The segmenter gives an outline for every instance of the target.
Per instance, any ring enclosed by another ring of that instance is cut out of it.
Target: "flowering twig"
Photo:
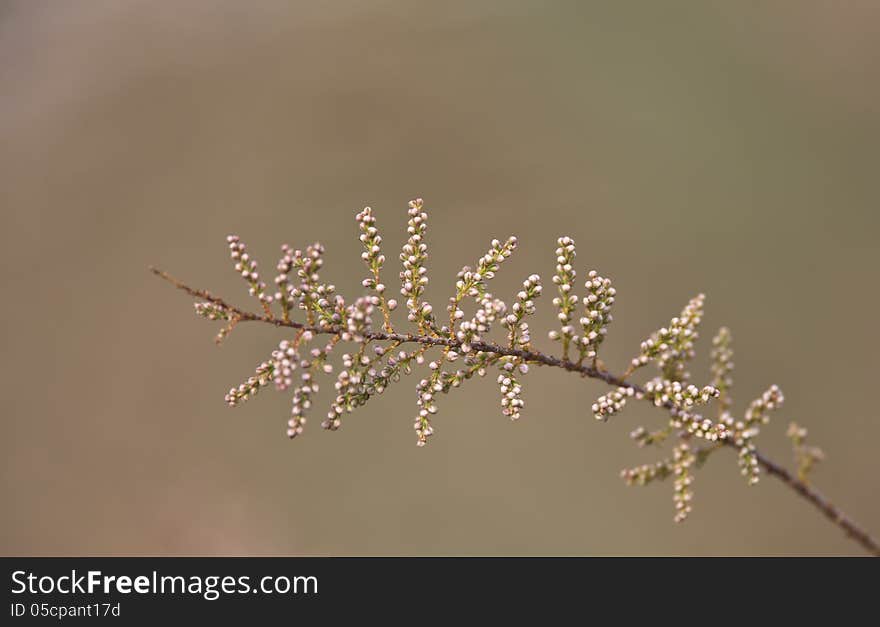
[[[680,314],[642,343],[640,350],[623,376],[610,373],[598,359],[598,350],[606,335],[615,293],[610,281],[591,270],[587,275],[584,315],[579,319],[583,335],[578,337],[572,324],[576,305],[573,239],[559,238],[555,282],[560,295],[554,299],[562,329],[549,335],[563,344],[562,357],[544,353],[532,346],[526,316],[533,314],[542,283],[536,274],[526,279],[512,306],[488,293],[486,284],[516,247],[516,238],[495,241],[473,269],[466,267],[459,273],[454,295],[449,299],[449,326],[437,324],[430,305],[422,298],[427,279],[425,232],[427,216],[420,198],[409,203],[408,240],[401,255],[404,269],[400,274],[409,322],[416,327],[407,333],[395,328],[392,316],[397,302],[386,298],[380,272],[385,260],[372,209],[358,212],[365,261],[371,274],[363,283],[371,292],[348,304],[332,285],[321,284],[318,277],[323,247],[315,243],[304,252],[283,247],[275,295],[268,295],[244,246],[236,235],[228,238],[234,261],[263,309],[259,314],[240,308],[204,290],[192,288],[155,267],[151,271],[197,300],[195,313],[210,320],[226,321],[228,331],[244,322],[258,322],[293,331],[247,381],[229,391],[226,401],[233,406],[251,397],[272,381],[280,391],[294,386],[293,407],[286,434],[292,438],[302,434],[318,385],[315,377],[334,371],[328,357],[340,343],[355,343],[357,352],[342,355],[343,369],[336,375],[336,396],[321,426],[332,431],[342,426],[341,415],[352,411],[427,360],[430,374],[417,383],[419,411],[414,424],[420,446],[435,432],[431,417],[437,412],[436,395],[450,391],[476,375],[484,376],[491,367],[499,369],[503,414],[517,420],[523,408],[522,379],[531,366],[554,367],[603,382],[613,388],[591,406],[597,419],[607,420],[632,400],[644,400],[665,411],[668,422],[657,431],[637,428],[631,435],[639,446],[659,445],[673,436],[676,440],[672,457],[621,472],[626,483],[640,485],[674,476],[675,521],[680,523],[692,510],[694,474],[721,448],[735,449],[741,472],[752,485],[763,472],[782,481],[872,554],[880,556],[880,546],[871,535],[807,483],[807,473],[822,456],[818,448],[805,446],[806,431],[794,424],[789,430],[799,467],[797,476],[761,453],[754,444],[761,427],[769,421],[769,412],[780,408],[784,399],[778,387],[772,386],[737,420],[730,414],[733,363],[729,330],[723,329],[714,341],[712,384],[699,387],[691,383],[688,364],[693,357],[705,300],[702,294],[691,300]],[[634,372],[653,362],[659,375],[642,385],[631,380]],[[494,322],[506,327],[505,342],[494,342],[490,335]],[[711,402],[719,407],[714,421],[698,412]],[[468,320],[462,308],[470,297],[477,303],[474,317]],[[321,335],[330,340],[304,354],[309,343]],[[292,320],[291,313],[295,307],[305,310],[304,321]],[[432,348],[440,351],[433,360],[425,357]],[[281,306],[280,317],[272,313],[273,302]],[[287,274],[295,271],[300,283],[295,285]],[[301,384],[294,384],[294,372],[300,371]]]

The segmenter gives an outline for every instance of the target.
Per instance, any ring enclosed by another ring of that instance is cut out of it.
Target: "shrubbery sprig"
[[[672,454],[656,462],[624,470],[621,475],[628,484],[641,485],[673,477],[674,520],[683,521],[692,510],[694,473],[722,448],[735,448],[739,468],[749,484],[758,482],[762,470],[777,477],[809,501],[871,553],[880,554],[877,541],[807,484],[809,472],[825,457],[818,448],[805,445],[806,430],[792,422],[789,431],[798,468],[797,477],[759,453],[755,440],[773,412],[783,405],[782,391],[774,385],[752,402],[739,420],[732,415],[733,356],[730,331],[722,327],[712,341],[712,363],[707,384],[693,384],[689,365],[695,354],[705,299],[700,293],[679,314],[643,341],[623,375],[610,374],[598,355],[608,333],[616,292],[610,280],[592,269],[586,273],[582,296],[578,296],[575,241],[568,236],[558,238],[555,254],[554,297],[558,326],[547,333],[550,339],[561,344],[561,357],[542,353],[533,346],[529,321],[544,290],[538,274],[529,275],[509,302],[490,293],[488,284],[517,247],[516,237],[493,241],[474,266],[464,266],[458,274],[447,307],[448,318],[440,321],[425,296],[428,281],[427,213],[421,198],[409,202],[406,242],[401,251],[400,291],[411,328],[406,331],[396,328],[392,313],[399,306],[381,277],[386,260],[375,214],[369,206],[356,214],[367,274],[361,285],[369,292],[350,300],[337,293],[334,285],[321,281],[324,247],[318,242],[299,250],[283,245],[272,292],[259,274],[258,265],[236,234],[226,238],[234,267],[260,305],[261,313],[244,311],[205,291],[191,288],[157,269],[153,271],[197,299],[195,310],[200,317],[225,323],[216,340],[221,341],[241,322],[256,321],[274,325],[289,333],[245,381],[227,392],[226,401],[231,407],[249,399],[271,383],[279,391],[292,389],[292,404],[286,432],[292,439],[304,433],[319,390],[319,379],[335,374],[330,355],[341,352],[332,399],[320,426],[331,431],[342,427],[342,418],[421,366],[425,372],[416,382],[415,442],[422,447],[433,434],[439,396],[493,370],[499,387],[501,413],[515,421],[524,412],[524,379],[532,366],[556,367],[604,382],[613,388],[592,403],[592,414],[603,422],[621,412],[629,401],[645,400],[666,412],[665,423],[653,431],[640,426],[630,434],[638,446],[659,446],[673,438]],[[641,385],[630,378],[649,364],[655,366],[658,374]],[[714,418],[704,411],[715,405]]]

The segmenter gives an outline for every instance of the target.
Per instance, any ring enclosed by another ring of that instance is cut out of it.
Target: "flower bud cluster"
[[[678,381],[673,381],[656,377],[645,385],[648,396],[653,398],[654,402],[657,407],[672,405],[679,409],[688,410],[696,406],[703,405],[718,397],[720,393],[718,389],[712,386],[705,386],[701,389],[692,384],[684,384]]]
[[[596,402],[592,405],[592,412],[597,420],[606,421],[610,417],[620,412],[625,405],[628,398],[634,396],[634,390],[630,387],[621,386],[615,390],[599,397]]]
[[[472,320],[465,320],[460,323],[455,337],[461,344],[461,352],[465,354],[470,353],[472,345],[483,340],[483,335],[489,333],[494,323],[505,315],[507,311],[507,304],[502,300],[494,297],[486,292],[479,301],[479,306]],[[460,309],[456,308],[452,315],[453,320],[458,320],[464,317],[464,312]],[[446,358],[451,361],[455,361],[456,355],[454,351],[446,351]]]
[[[356,215],[356,219],[359,225],[360,234],[359,238],[365,249],[361,256],[374,276],[365,280],[364,287],[370,287],[380,292],[384,292],[384,285],[380,290],[376,280],[379,270],[384,263],[385,257],[381,253],[381,249],[380,245],[382,240],[375,225],[376,219],[370,207],[365,207],[361,212]]]
[[[824,452],[818,447],[807,445],[806,440],[808,434],[807,429],[800,426],[796,422],[791,422],[787,430],[786,435],[792,442],[794,455],[798,470],[798,475],[799,479],[806,482],[815,464],[825,460]]]
[[[633,486],[634,485],[643,486],[655,480],[660,480],[664,479],[672,474],[672,463],[668,460],[662,460],[651,464],[646,464],[631,468],[622,470],[620,475],[627,485]]]
[[[457,388],[465,381],[476,375],[485,376],[488,367],[497,362],[499,358],[497,354],[478,351],[465,354],[465,367],[452,372],[445,372],[441,370],[441,360],[430,361],[428,365],[431,372],[431,379],[422,379],[417,386],[417,399],[418,413],[414,422],[414,428],[417,433],[417,446],[424,446],[429,438],[434,432],[430,417],[438,411],[435,403],[437,394],[448,393],[452,388]],[[458,360],[456,356],[448,360],[453,361]]]
[[[672,469],[674,477],[674,483],[673,500],[676,512],[674,518],[675,523],[682,522],[692,510],[691,503],[693,492],[691,487],[693,480],[691,469],[696,459],[687,441],[681,440],[673,451]]]
[[[517,294],[517,299],[511,307],[511,312],[504,318],[504,325],[508,330],[508,338],[509,346],[513,348],[528,347],[531,340],[528,322],[524,320],[526,316],[534,314],[536,309],[534,301],[541,295],[543,289],[538,274],[532,274],[522,283],[522,289]]]
[[[778,386],[773,385],[761,395],[762,396],[751,403],[742,421],[727,420],[733,423],[733,442],[739,449],[738,461],[741,473],[751,486],[759,482],[760,468],[754,440],[760,432],[760,425],[770,422],[768,412],[781,406],[785,400]]]
[[[559,295],[552,300],[557,309],[557,317],[562,326],[559,331],[551,330],[548,335],[551,340],[562,342],[563,352],[563,358],[568,360],[568,353],[569,345],[574,335],[574,329],[572,321],[577,304],[577,298],[573,293],[576,271],[573,266],[576,255],[576,250],[574,240],[566,235],[557,240],[558,246],[556,250],[556,272],[551,280],[557,286]]]
[[[321,283],[319,272],[323,264],[324,247],[318,242],[308,246],[304,251],[298,249],[293,252],[292,264],[299,282],[291,290],[291,295],[299,304],[299,308],[306,311],[308,321],[313,324],[318,320],[324,321],[327,325],[332,324],[332,314],[335,302],[333,295],[335,291],[335,286]]]
[[[282,308],[283,320],[288,321],[290,312],[294,307],[295,303],[295,299],[293,295],[293,285],[290,280],[290,275],[294,267],[294,252],[289,245],[283,244],[281,247],[282,254],[276,266],[278,273],[274,280],[276,287],[276,291],[274,297],[275,301],[280,303]]]
[[[685,369],[686,362],[692,359],[695,353],[694,343],[698,336],[697,330],[702,318],[705,295],[699,294],[688,303],[679,316],[672,319],[668,327],[663,327],[640,345],[640,354],[632,360],[631,370],[643,366],[653,359],[663,374],[664,378],[677,381],[686,381],[690,375]]]
[[[256,395],[259,390],[273,380],[274,376],[274,365],[270,362],[263,362],[257,366],[255,374],[242,383],[236,388],[231,388],[225,397],[225,401],[229,406],[233,407],[246,400]]]
[[[437,408],[434,402],[434,394],[443,387],[438,383],[432,384],[428,379],[421,379],[417,386],[417,400],[418,412],[414,424],[417,436],[417,445],[421,447],[427,443],[427,440],[434,432],[430,419],[430,415],[437,413]]]
[[[466,297],[472,297],[479,303],[484,303],[487,297],[492,297],[487,292],[487,282],[494,277],[499,268],[501,263],[511,255],[517,244],[517,238],[511,237],[503,243],[496,239],[492,241],[488,252],[480,258],[475,269],[465,265],[457,276],[455,295],[450,298],[447,310],[450,316],[451,328],[464,314],[460,307],[462,300]]]
[[[497,380],[500,386],[502,398],[501,397],[502,414],[513,420],[518,420],[521,415],[521,411],[524,406],[524,402],[521,396],[522,389],[518,379],[518,374],[526,374],[529,366],[516,357],[505,356],[500,359],[500,373]]]
[[[760,473],[760,469],[755,446],[751,439],[747,439],[740,447],[738,453],[738,463],[741,473],[746,479],[749,485],[753,485],[759,482]]]
[[[363,342],[365,334],[371,332],[372,316],[375,308],[379,303],[378,297],[374,296],[361,296],[351,305],[346,308],[345,324],[346,330],[341,335],[342,341],[348,341]]]
[[[249,293],[258,298],[266,309],[272,303],[273,299],[271,295],[266,293],[266,287],[265,283],[261,281],[256,260],[252,259],[247,251],[244,243],[242,243],[237,235],[228,235],[227,240],[231,257],[234,263],[234,268],[245,280],[250,286]]]
[[[476,375],[484,377],[487,373],[488,368],[498,363],[501,359],[499,355],[489,352],[478,351],[469,353],[465,357],[465,368],[457,370],[450,379],[450,388],[459,386],[462,382],[471,378]]]
[[[641,426],[633,430],[629,435],[631,439],[635,441],[637,446],[641,448],[652,445],[660,444],[668,438],[672,430],[671,425],[663,429],[651,432]]]
[[[615,299],[616,290],[611,285],[611,280],[600,276],[594,269],[588,273],[588,278],[585,284],[588,293],[583,299],[586,314],[579,320],[582,327],[582,337],[573,336],[571,341],[577,344],[580,354],[580,360],[597,358],[599,346],[605,338],[609,325],[613,319],[610,311]]]
[[[716,450],[717,446],[693,450],[687,439],[681,438],[677,442],[671,459],[666,459],[650,464],[646,464],[621,471],[621,476],[628,485],[638,485],[643,486],[656,480],[662,480],[670,476],[674,477],[673,496],[673,501],[675,509],[674,522],[680,522],[684,521],[692,509],[693,492],[692,487],[694,469],[703,463],[711,451]],[[635,439],[640,440],[647,435],[643,428],[639,428],[630,435]],[[662,436],[667,437],[668,432]]]
[[[401,287],[400,292],[406,300],[409,321],[417,324],[422,331],[433,327],[433,309],[429,303],[423,302],[421,298],[428,283],[427,269],[425,265],[427,258],[427,246],[425,239],[427,228],[427,214],[423,209],[423,199],[410,200],[408,213],[409,217],[407,229],[408,235],[407,243],[403,247],[400,257],[404,270],[400,273]]]
[[[291,439],[301,434],[307,420],[306,415],[307,411],[311,408],[313,395],[319,391],[319,384],[314,380],[313,373],[313,363],[305,359],[302,363],[303,371],[301,375],[302,384],[294,389],[292,400],[291,417],[288,422],[287,436]]]
[[[381,307],[383,313],[385,330],[390,332],[391,328],[389,313],[396,305],[396,301],[390,304],[385,297],[386,286],[381,282],[380,271],[385,261],[385,257],[381,252],[381,246],[382,239],[378,232],[376,225],[376,219],[370,207],[365,207],[356,217],[361,233],[359,238],[365,248],[362,257],[372,275],[362,281],[362,285],[373,290],[378,297],[378,303]]]
[[[273,367],[273,380],[276,391],[281,391],[285,390],[291,386],[293,381],[293,374],[300,364],[300,357],[296,349],[295,343],[283,339],[272,353],[270,362]]]
[[[330,430],[337,430],[341,425],[341,417],[343,413],[350,413],[353,409],[352,396],[362,382],[364,370],[370,359],[365,355],[363,350],[354,355],[346,353],[342,355],[343,368],[339,371],[335,385],[337,395],[329,410],[326,418],[322,423],[322,428]]]
[[[473,284],[477,291],[475,294],[472,289],[468,289],[468,294],[477,298],[484,295],[488,281],[494,277],[500,266],[514,251],[518,242],[516,236],[510,236],[504,243],[496,239],[492,240],[489,251],[478,261],[475,272],[469,277],[462,277],[468,285]],[[457,283],[456,288],[463,289]]]
[[[214,341],[219,346],[227,336],[231,333],[239,319],[233,317],[229,323],[229,324],[220,329],[215,337]]]
[[[714,422],[710,419],[689,411],[679,409],[675,407],[669,409],[671,418],[670,425],[675,429],[684,429],[690,434],[702,439],[714,442],[728,438],[730,434],[728,427],[724,422]]]
[[[411,372],[412,361],[419,363],[423,362],[424,347],[410,352],[400,350],[396,355],[392,355],[393,349],[389,350],[387,359],[380,369],[373,368],[368,373],[370,378],[367,388],[377,394],[382,394],[392,382],[399,381],[400,377]],[[376,350],[386,351],[377,345]]]
[[[326,361],[337,344],[339,336],[333,336],[329,342],[327,342],[323,348],[313,347],[310,352],[312,367],[319,370],[325,374],[329,374],[333,372],[333,366]],[[303,335],[311,336],[311,332],[305,332]]]
[[[727,327],[722,327],[712,340],[711,363],[712,385],[720,392],[719,401],[721,412],[729,409],[731,405],[730,391],[733,384],[732,372],[734,368],[731,332]]]
[[[746,427],[752,427],[761,424],[767,424],[769,421],[769,412],[781,407],[784,402],[784,397],[780,388],[774,384],[765,391],[760,398],[756,399],[751,403],[744,416]]]
[[[194,307],[197,315],[213,321],[220,320],[231,321],[233,318],[232,312],[220,305],[210,302],[195,302]]]
[[[343,409],[349,413],[368,402],[375,394],[382,394],[390,383],[399,379],[401,372],[409,373],[412,360],[422,363],[424,349],[419,349],[410,353],[401,350],[395,358],[393,352],[401,342],[396,342],[387,348],[377,344],[373,346],[374,357],[368,357],[365,348],[354,358],[347,357],[345,363],[347,370],[344,377],[340,379],[338,389],[339,393],[328,417],[337,420]]]

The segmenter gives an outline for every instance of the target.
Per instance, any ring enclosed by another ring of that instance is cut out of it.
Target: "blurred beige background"
[[[577,239],[581,272],[590,264],[613,277],[619,291],[616,319],[603,354],[619,370],[644,336],[675,314],[698,290],[708,293],[702,356],[693,370],[705,378],[708,339],[721,323],[733,327],[737,362],[736,407],[740,411],[772,381],[782,386],[788,403],[761,437],[765,451],[790,464],[784,427],[796,418],[829,456],[815,474],[815,485],[875,533],[880,533],[877,401],[878,141],[880,137],[880,11],[876,2],[464,2],[150,2],[144,1],[0,2],[0,192],[2,223],[2,554],[815,554],[860,553],[837,529],[772,478],[748,489],[726,451],[697,476],[694,515],[683,525],[672,524],[671,485],[628,489],[617,476],[620,468],[656,458],[627,439],[630,429],[662,419],[648,407],[632,408],[607,425],[596,424],[588,409],[602,386],[557,372],[531,372],[525,383],[526,412],[516,425],[501,416],[494,381],[475,381],[443,400],[429,447],[413,446],[414,378],[403,382],[328,434],[313,419],[304,437],[291,443],[284,436],[290,396],[269,390],[233,411],[222,402],[225,390],[247,377],[280,337],[270,329],[242,326],[220,350],[211,341],[217,327],[193,316],[190,301],[147,273],[151,263],[244,305],[248,299],[228,260],[224,236],[235,231],[267,268],[284,240],[300,246],[319,238],[328,248],[326,274],[345,292],[357,291],[362,272],[353,214],[366,203],[376,210],[389,252],[403,242],[406,201],[420,194],[431,210],[431,300],[442,307],[459,265],[477,259],[490,238],[518,234],[521,245],[492,290],[507,295],[530,272],[552,275],[554,240],[564,233]],[[548,297],[534,326],[542,347],[551,315]],[[327,381],[315,412],[322,415],[333,383]]]

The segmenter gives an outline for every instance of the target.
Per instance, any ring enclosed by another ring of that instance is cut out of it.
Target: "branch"
[[[770,475],[775,477],[801,497],[811,504],[850,538],[874,556],[880,557],[880,544],[860,525],[808,484],[794,475],[784,467],[756,450],[757,463]],[[599,380],[611,386],[631,389],[635,395],[654,404],[651,396],[640,385],[627,381],[625,377],[613,374],[590,364],[582,364],[536,351],[520,349],[481,341],[470,343],[474,350],[501,356],[517,357],[531,363],[554,367],[579,374],[583,377]],[[340,335],[345,329],[338,327],[320,327],[249,312],[232,305],[207,291],[192,288],[156,267],[149,267],[150,271],[192,297],[202,299],[229,311],[237,322],[256,322],[311,332],[316,335]],[[364,339],[372,341],[391,341],[399,344],[416,343],[427,347],[438,346],[460,350],[463,343],[453,338],[414,334],[403,334],[385,331],[371,331],[364,334]],[[723,439],[722,444],[737,449],[730,439]],[[664,407],[671,410],[674,406],[667,402]]]

